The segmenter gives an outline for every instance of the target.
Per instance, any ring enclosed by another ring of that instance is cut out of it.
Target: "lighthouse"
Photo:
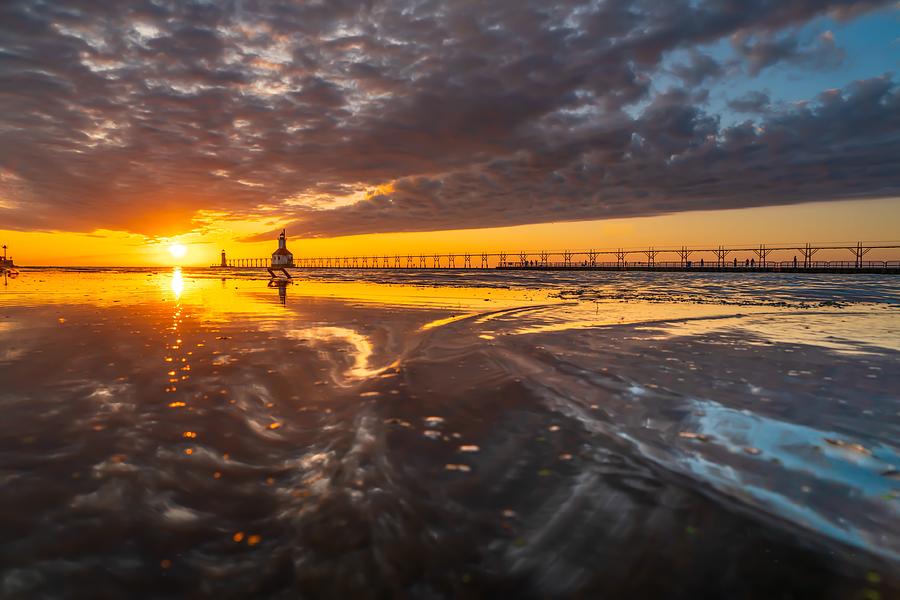
[[[278,239],[278,249],[272,253],[272,268],[294,267],[293,255],[286,247],[286,233],[283,229]]]
[[[3,252],[3,256],[0,260],[0,271],[7,268],[12,269],[15,267],[13,260],[11,256],[7,258],[7,246],[4,244],[2,247]]]

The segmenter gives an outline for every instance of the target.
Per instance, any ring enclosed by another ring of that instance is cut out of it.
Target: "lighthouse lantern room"
[[[286,233],[283,229],[278,239],[278,248],[272,255],[272,267],[282,268],[283,267],[294,267],[293,255],[286,247]]]

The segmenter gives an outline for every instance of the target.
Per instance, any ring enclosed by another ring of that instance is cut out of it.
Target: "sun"
[[[181,258],[185,256],[187,252],[187,249],[185,245],[179,243],[175,243],[169,246],[169,250],[170,254],[175,258]]]

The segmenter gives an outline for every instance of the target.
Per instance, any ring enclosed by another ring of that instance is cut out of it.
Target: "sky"
[[[22,264],[161,265],[172,263],[171,244],[186,246],[182,264],[210,264],[223,248],[233,257],[265,257],[284,226],[296,256],[572,248],[662,245],[897,240],[900,221],[900,7],[895,0],[534,0],[456,1],[331,0],[319,2],[118,0],[6,1],[0,4],[0,237]]]

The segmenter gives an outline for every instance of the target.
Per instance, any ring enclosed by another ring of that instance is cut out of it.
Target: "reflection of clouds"
[[[893,311],[878,308],[867,314],[828,308],[802,311],[726,305],[620,304],[605,303],[498,311],[471,319],[468,325],[495,338],[484,352],[555,411],[578,420],[590,431],[634,443],[634,453],[756,511],[767,520],[789,522],[828,538],[896,561],[900,556],[900,545],[892,533],[898,512],[894,474],[900,466],[900,455],[883,418],[893,413],[888,395],[892,354],[874,347],[892,326],[885,317]],[[869,344],[879,356],[864,356],[846,351],[850,344],[831,336],[845,333]],[[535,334],[531,339],[521,340],[521,333]],[[457,326],[443,335],[462,332]],[[583,328],[592,318],[597,325]],[[596,402],[588,412],[585,402]],[[832,351],[839,342],[844,351]]]
[[[839,308],[818,310],[773,312],[754,314],[735,315],[735,319],[715,321],[686,320],[661,324],[661,328],[669,335],[682,336],[706,333],[717,326],[739,328],[751,336],[761,337],[763,341],[754,343],[770,343],[799,344],[826,348],[842,354],[853,355],[882,354],[884,349],[900,351],[900,332],[896,309],[871,305],[864,311],[850,311]]]
[[[844,438],[840,433],[777,420],[722,406],[710,401],[693,400],[694,428],[697,433],[708,435],[710,440],[702,445],[691,441],[678,461],[696,476],[725,491],[738,490],[785,518],[826,534],[845,543],[882,552],[896,559],[900,556],[900,546],[880,540],[878,524],[891,521],[894,507],[887,503],[878,503],[877,498],[891,493],[895,483],[880,474],[900,466],[900,457],[888,446],[870,442],[866,453],[830,445],[826,440]],[[859,504],[873,501],[864,520],[854,513],[860,508],[842,504],[832,505],[832,495],[802,492],[822,486],[847,489]],[[761,457],[748,465],[743,463],[747,447],[756,448]],[[723,449],[738,458],[730,459],[720,453]]]
[[[345,378],[352,379],[363,379],[377,375],[382,371],[384,367],[376,368],[369,365],[373,352],[373,346],[368,338],[353,329],[335,326],[322,326],[300,329],[284,330],[287,337],[309,343],[311,345],[318,343],[342,343],[351,347],[354,352],[354,365],[344,373]]]
[[[129,385],[122,383],[107,383],[86,381],[84,385],[88,388],[94,385],[94,389],[87,396],[88,399],[97,403],[100,408],[114,412],[118,412],[124,408],[131,408],[133,404],[130,387]]]
[[[5,348],[0,350],[0,362],[10,362],[22,358],[25,354],[25,350],[17,348]]]
[[[25,348],[21,347],[22,340],[16,340],[18,347],[11,347],[4,343],[0,344],[0,362],[10,362],[19,359],[25,355]],[[16,327],[14,323],[7,320],[5,321],[0,321],[0,336],[7,334],[13,331]],[[2,342],[2,338],[0,338],[0,342]]]
[[[569,302],[554,304],[544,304],[498,310],[480,315],[474,322],[479,325],[497,325],[489,334],[516,335],[533,335],[625,325],[661,327],[665,326],[674,328],[682,323],[694,323],[694,333],[703,333],[722,327],[720,320],[735,317],[733,307],[716,305],[670,304],[605,302]],[[743,311],[761,310],[752,307]],[[660,334],[659,339],[669,336]]]
[[[894,482],[881,476],[881,472],[900,466],[900,456],[884,445],[870,442],[867,446],[871,453],[856,451],[830,445],[825,440],[847,437],[835,431],[828,431],[769,418],[760,414],[750,414],[707,401],[695,400],[693,404],[697,431],[713,437],[716,444],[739,456],[747,446],[756,448],[767,458],[777,457],[782,468],[810,474],[819,479],[856,487],[863,496],[876,497],[891,491]]]

